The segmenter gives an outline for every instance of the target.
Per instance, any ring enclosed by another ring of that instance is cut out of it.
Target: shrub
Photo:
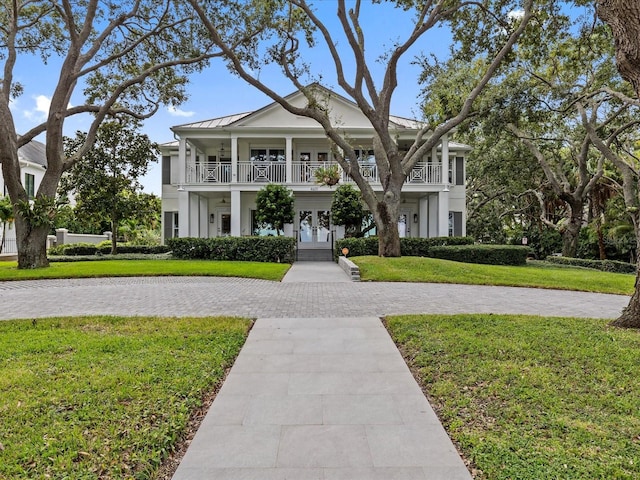
[[[430,249],[435,246],[456,245],[466,245],[473,244],[473,239],[470,237],[434,237],[430,238],[401,238],[401,255],[406,256],[421,256],[426,257],[430,256]],[[378,237],[366,237],[364,238],[349,238],[341,239],[336,242],[336,257],[342,254],[342,249],[345,247],[349,249],[348,256],[378,255]]]
[[[111,243],[107,241],[98,244],[82,243],[68,244],[51,247],[48,251],[48,255],[53,256],[72,256],[107,255],[111,253]],[[118,244],[118,253],[127,254],[162,254],[169,252],[169,247],[161,245],[138,245]]]
[[[625,262],[613,260],[600,260],[584,259],[555,256],[550,256],[545,259],[551,263],[595,269],[607,272],[620,273],[636,273],[636,265]]]
[[[296,239],[291,237],[264,237],[252,236],[250,237],[232,237],[198,238],[173,238],[166,241],[174,258],[189,259],[227,260],[292,263],[295,257],[295,247]]]
[[[479,245],[460,245],[438,246],[432,247],[429,252],[431,257],[468,263],[503,265],[525,265],[527,257],[530,252],[530,248],[522,246],[500,245]]]

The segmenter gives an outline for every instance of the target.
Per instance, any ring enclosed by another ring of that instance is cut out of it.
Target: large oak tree
[[[188,0],[200,18],[211,39],[224,53],[232,70],[240,77],[267,95],[292,114],[316,119],[334,145],[338,163],[353,178],[376,221],[380,256],[400,256],[400,244],[397,226],[401,191],[408,173],[420,161],[469,115],[474,102],[492,77],[499,72],[514,45],[525,32],[532,18],[536,16],[536,36],[543,33],[546,19],[552,18],[549,2],[498,0],[475,2],[442,0],[377,2],[365,5],[357,0],[348,9],[345,0],[337,0],[334,19],[322,18],[310,2],[303,0],[284,0],[280,2],[255,2],[252,8],[269,6],[273,11],[269,43],[262,43],[259,49],[234,49],[222,36],[209,2]],[[441,27],[451,29],[457,48],[467,49],[475,57],[482,57],[481,74],[471,89],[461,94],[460,108],[448,118],[437,124],[425,122],[412,144],[405,152],[400,150],[390,126],[391,101],[399,83],[398,66],[414,46],[428,47],[423,41],[428,31]],[[378,196],[369,183],[360,173],[355,147],[326,108],[325,90],[314,88],[313,84],[327,78],[327,68],[332,68],[336,83],[366,116],[373,130],[373,148],[383,190]],[[370,32],[362,14],[365,9],[383,12],[384,3],[413,12],[413,19],[404,26],[405,38],[388,38],[388,50],[377,58],[368,57],[367,45],[386,33],[378,29]],[[256,73],[264,65],[276,66],[293,87],[306,95],[307,104],[301,107],[292,104]],[[315,50],[323,49],[330,60],[320,65],[310,65],[304,62],[304,45]],[[382,73],[378,79],[374,73],[381,65]],[[337,20],[337,28],[329,27],[331,20]]]
[[[4,0],[0,9],[0,63],[2,67],[0,82],[0,160],[5,183],[14,208],[19,268],[34,268],[47,266],[46,237],[55,213],[55,195],[62,174],[91,148],[100,125],[106,118],[116,115],[128,115],[137,119],[149,118],[163,105],[177,105],[186,98],[186,75],[220,53],[209,39],[200,35],[199,21],[194,23],[191,9],[182,2],[167,0]],[[46,64],[52,65],[57,81],[53,89],[47,119],[25,132],[17,132],[10,104],[24,89],[15,76],[16,67],[20,62],[33,57],[41,57],[44,70]],[[225,41],[232,46],[252,39],[262,28],[233,0],[216,1],[215,20]],[[40,135],[45,135],[47,168],[34,200],[30,201],[21,181],[18,149]],[[63,136],[67,119],[81,115],[88,126],[84,143],[69,157],[64,155]]]

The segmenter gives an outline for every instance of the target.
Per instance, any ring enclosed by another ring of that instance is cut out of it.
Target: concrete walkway
[[[295,262],[282,280],[282,283],[349,283],[351,280],[343,270],[335,262]]]
[[[292,479],[303,480],[412,479],[451,480],[472,478],[379,319],[374,317],[360,318],[259,318],[232,369],[174,476],[173,480],[276,480]]]
[[[630,299],[626,296],[553,291],[537,289],[433,284],[349,282],[345,273],[334,263],[297,262],[281,283],[252,279],[197,277],[121,278],[0,282],[0,319],[93,314],[186,316],[239,315],[258,319],[230,373],[175,474],[174,480],[239,479],[283,480],[470,479],[470,475],[380,321],[380,316],[402,313],[502,313],[615,318]]]

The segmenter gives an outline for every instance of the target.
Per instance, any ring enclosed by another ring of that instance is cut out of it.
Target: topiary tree
[[[331,208],[332,222],[336,225],[345,225],[345,237],[358,237],[361,230],[362,223],[365,213],[360,192],[350,184],[343,184],[338,187],[334,193]]]
[[[277,231],[278,237],[284,230],[284,225],[288,223],[293,223],[295,214],[294,207],[294,197],[292,191],[282,185],[274,184],[268,184],[257,193],[256,204],[256,212],[255,217],[257,222],[264,227],[270,226]]]

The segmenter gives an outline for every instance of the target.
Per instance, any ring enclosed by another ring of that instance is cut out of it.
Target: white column
[[[449,235],[449,191],[441,191],[438,195],[438,236],[445,237]]]
[[[195,237],[200,237],[199,208],[200,203],[199,201],[200,197],[196,194],[191,194],[189,197],[189,224],[190,236]]]
[[[429,232],[428,237],[435,237],[439,235],[439,227],[438,204],[439,199],[437,194],[433,194],[429,196],[429,221],[428,226]]]
[[[183,190],[178,192],[179,211],[178,216],[178,225],[179,231],[178,233],[179,237],[190,237],[191,233],[189,227],[189,196],[189,192]]]
[[[231,183],[238,183],[238,138],[234,136],[235,137],[231,137],[231,170],[232,174]]]
[[[441,137],[441,146],[442,166],[443,182],[448,189],[450,187],[449,182],[449,154],[448,135],[446,134]]]
[[[231,193],[231,236],[241,236],[241,192],[238,190],[232,190]]]
[[[293,153],[293,146],[292,137],[288,136],[285,137],[286,143],[285,155],[286,163],[286,183],[292,183],[293,177],[292,169]]]
[[[201,238],[208,238],[208,216],[209,218],[208,211],[208,198],[200,196],[199,199],[199,233]]]
[[[419,226],[418,236],[421,238],[427,238],[429,235],[429,197],[425,196],[425,197],[419,199]]]
[[[180,138],[179,142],[178,159],[178,185],[184,185],[186,178],[186,138]]]

